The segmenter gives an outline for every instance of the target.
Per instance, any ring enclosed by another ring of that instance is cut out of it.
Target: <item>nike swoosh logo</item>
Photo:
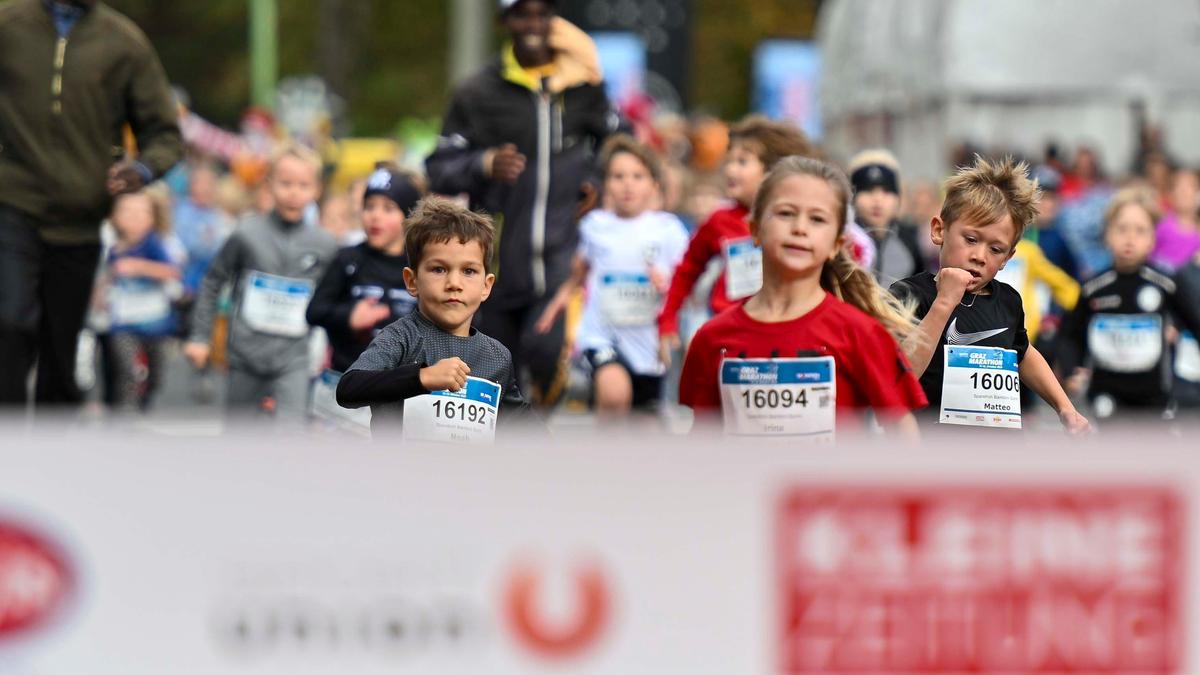
[[[947,343],[954,345],[970,345],[1000,334],[1009,329],[1007,327],[970,333],[960,333],[957,329],[956,325],[957,317],[951,323],[947,331]]]

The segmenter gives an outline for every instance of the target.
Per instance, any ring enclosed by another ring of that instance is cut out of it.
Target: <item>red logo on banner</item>
[[[73,587],[70,570],[63,556],[45,540],[33,532],[9,521],[0,521],[0,639],[36,628],[48,622],[63,606]]]
[[[510,575],[504,593],[504,607],[508,624],[517,639],[531,651],[542,656],[560,658],[578,655],[596,642],[608,624],[610,608],[608,585],[599,568],[595,566],[585,566],[572,575],[576,609],[571,620],[551,626],[539,610],[539,589],[543,584],[542,575],[531,565],[521,565]]]
[[[1184,635],[1182,560],[1184,533],[1181,504],[1171,490],[1074,488],[868,489],[847,487],[835,489],[798,489],[783,501],[777,533],[781,609],[780,664],[785,673],[1016,673],[1178,673]]]

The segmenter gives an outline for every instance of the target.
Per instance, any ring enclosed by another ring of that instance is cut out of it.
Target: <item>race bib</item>
[[[994,347],[962,346],[947,345],[944,350],[944,369],[942,399],[939,421],[945,424],[1021,429],[1020,381],[1016,351]]]
[[[762,283],[762,249],[756,246],[751,237],[724,241],[723,250],[725,265],[725,287],[727,299],[734,300],[749,297],[760,290]]]
[[[651,282],[649,276],[644,273],[612,273],[600,275],[600,306],[602,314],[609,323],[615,326],[654,325],[660,306],[660,295]]]
[[[1195,336],[1189,332],[1183,332],[1177,345],[1176,349],[1174,367],[1175,374],[1180,378],[1189,382],[1200,383],[1200,347]]]
[[[336,389],[342,373],[331,370],[324,370],[313,384],[310,413],[314,419],[333,428],[347,431],[366,436],[370,436],[371,411],[369,407],[350,409],[340,406],[336,401]]]
[[[113,324],[120,326],[134,326],[158,323],[169,319],[171,308],[169,299],[164,289],[156,284],[139,285],[134,287],[118,284],[111,288],[109,294],[110,313]]]
[[[1158,365],[1163,352],[1163,331],[1162,318],[1156,314],[1096,314],[1088,326],[1088,348],[1096,366],[1105,370],[1118,373],[1132,373],[1150,371]]]
[[[257,272],[250,272],[245,284],[241,306],[241,315],[249,327],[259,332],[286,337],[301,337],[307,334],[309,327],[305,318],[305,313],[313,292],[313,283],[308,280],[289,278]]]
[[[405,400],[403,412],[403,438],[408,441],[483,444],[494,442],[501,390],[499,383],[468,376],[466,386],[458,391],[441,390]]]
[[[835,427],[836,395],[835,364],[833,357],[802,358],[724,359],[720,366],[720,388],[725,432],[732,435],[810,437],[822,440],[832,440]]]

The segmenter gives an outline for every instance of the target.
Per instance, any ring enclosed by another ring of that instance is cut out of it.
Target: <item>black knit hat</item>
[[[363,198],[365,204],[369,197],[376,194],[385,196],[397,204],[407,217],[421,198],[420,191],[411,178],[406,174],[383,167],[377,169],[369,176]]]
[[[499,12],[502,17],[512,8],[524,1],[525,0],[498,0]],[[552,6],[557,6],[557,2],[554,0],[542,0]]]

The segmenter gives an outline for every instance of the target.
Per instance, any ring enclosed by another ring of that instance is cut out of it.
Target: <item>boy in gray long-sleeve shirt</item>
[[[308,387],[308,326],[304,315],[315,285],[338,250],[334,238],[323,230],[308,226],[302,221],[305,208],[319,196],[321,160],[313,151],[295,145],[279,152],[272,164],[269,185],[276,207],[270,214],[250,217],[229,237],[203,279],[194,310],[189,340],[184,352],[198,369],[209,361],[209,340],[221,290],[226,284],[234,283],[228,354],[230,371],[226,404],[229,412],[254,413],[265,396],[273,396],[279,416],[302,417],[306,406]]]
[[[404,270],[405,284],[418,301],[418,310],[386,326],[342,377],[337,388],[337,402],[344,407],[372,406],[372,430],[395,428],[402,416],[408,417],[406,439],[415,436],[421,440],[476,441],[494,434],[496,416],[507,420],[524,414],[527,407],[516,385],[510,351],[497,341],[470,327],[474,315],[491,290],[495,277],[487,271],[494,231],[490,219],[443,199],[432,197],[421,202],[406,227],[406,249],[411,266]],[[489,397],[499,384],[499,401]],[[409,434],[420,423],[421,434]]]

